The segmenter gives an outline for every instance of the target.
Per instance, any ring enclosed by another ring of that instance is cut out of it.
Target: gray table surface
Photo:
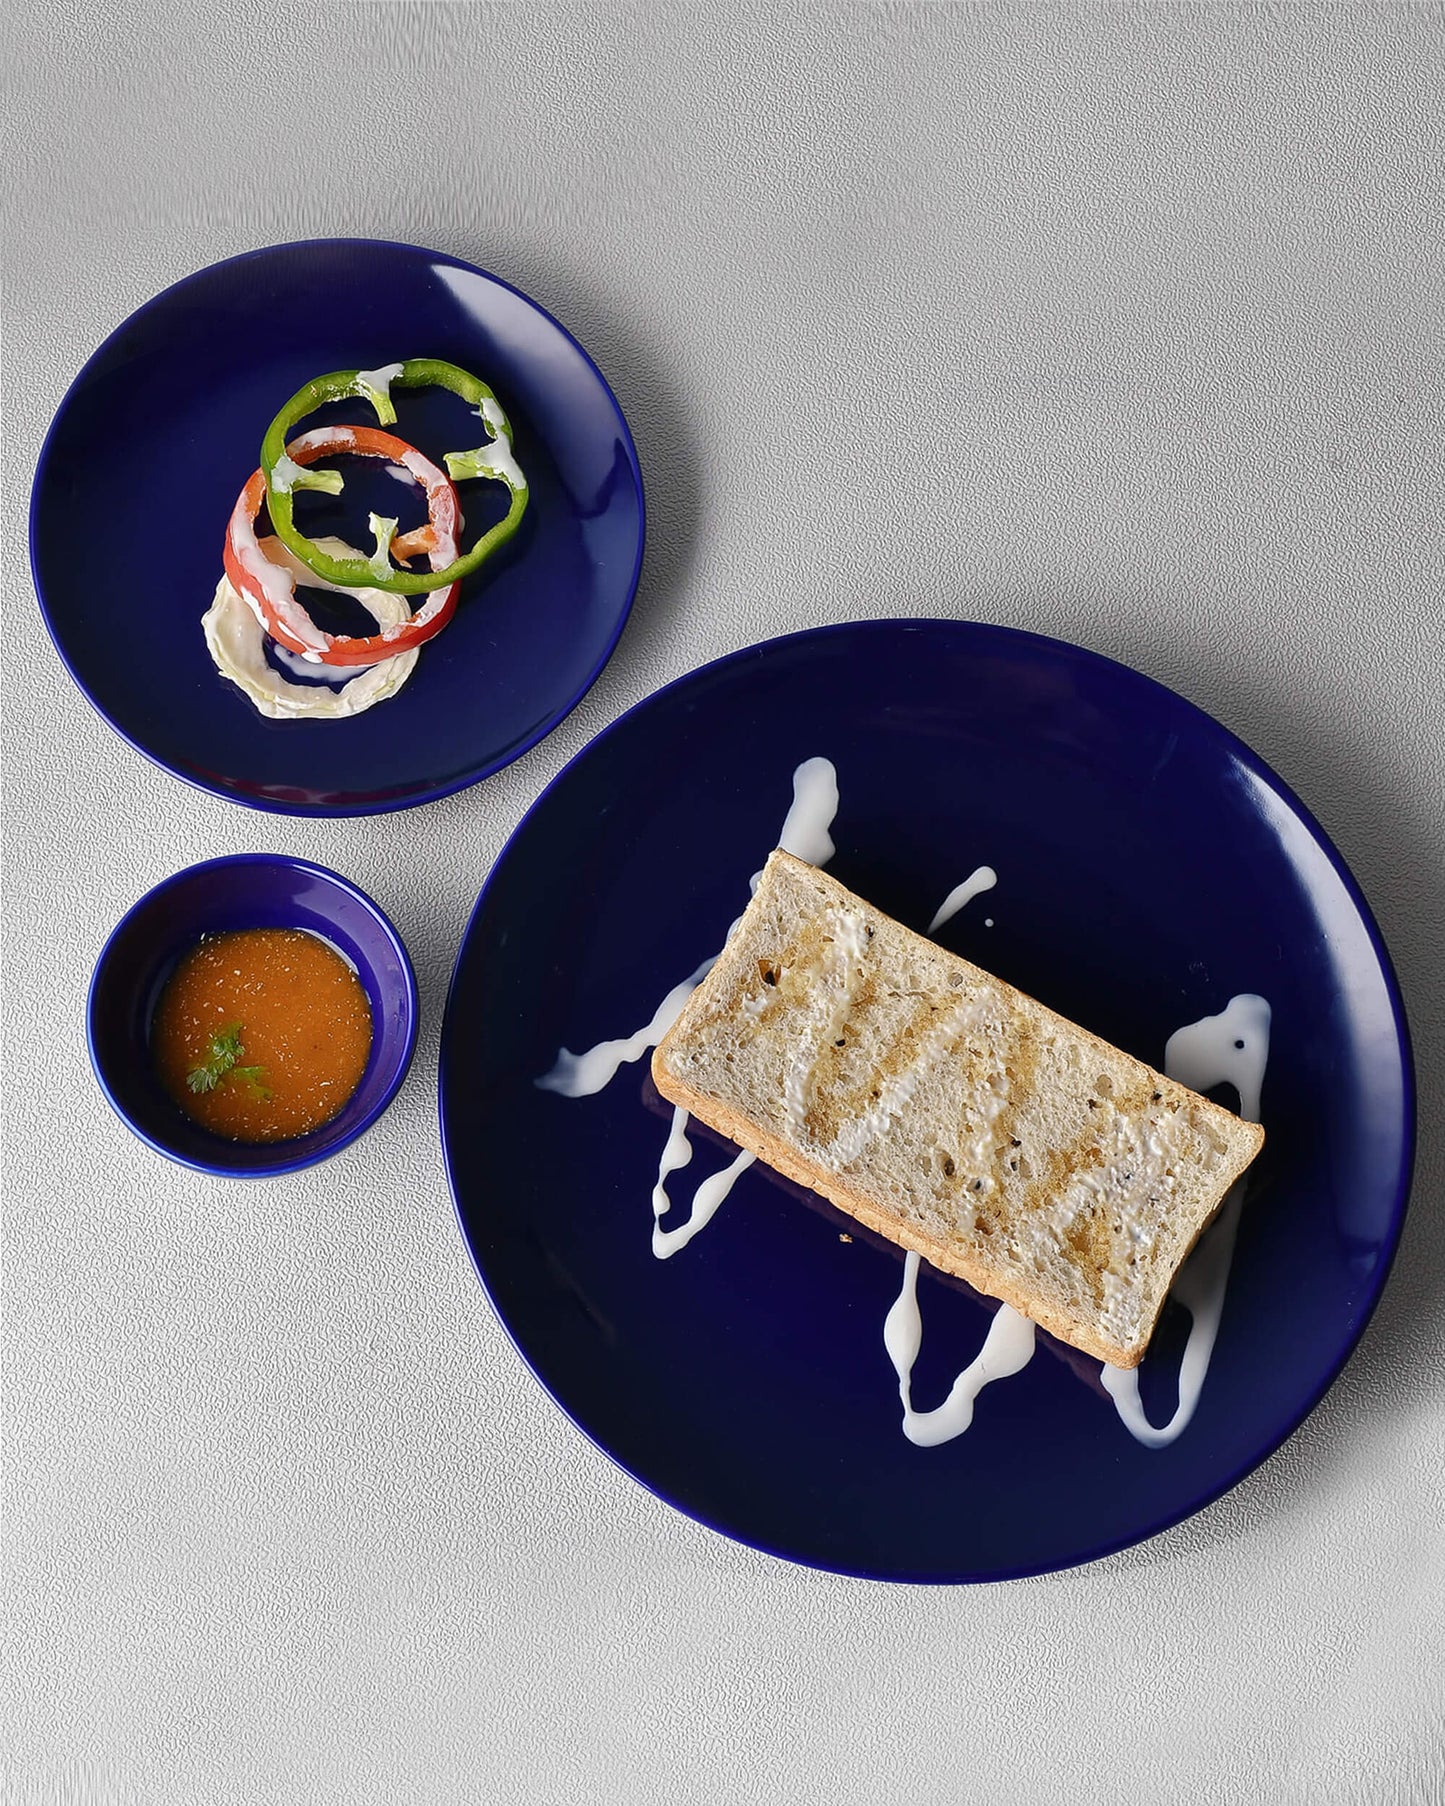
[[[54,3],[6,14],[4,183],[6,984],[4,1801],[8,1802],[789,1802],[1438,1801],[1445,1797],[1442,1504],[1445,738],[1442,734],[1442,238],[1445,17],[1439,7],[1039,6],[625,7]],[[626,706],[708,658],[779,631],[884,613],[977,617],[1072,638],[1169,683],[1243,736],[1305,797],[1356,872],[1394,952],[1415,1031],[1423,1127],[1412,1216],[1381,1310],[1342,1378],[1293,1440],[1229,1496],[1147,1545],[1057,1577],[968,1590],[890,1588],[801,1571],[731,1544],[660,1505],[590,1448],[534,1387],[487,1307],[455,1230],[436,1131],[435,1070],[444,989],[471,902],[510,828],[559,766]],[[41,436],[73,372],[107,333],[155,291],[212,260],[273,241],[368,235],[431,245],[497,270],[557,314],[593,352],[629,414],[649,484],[651,540],[633,622],[593,693],[560,731],[482,787],[398,817],[305,825],[234,808],[155,771],[86,706],[40,631],[24,558],[23,506]],[[344,1156],[273,1191],[203,1182],[146,1154],[106,1109],[86,1066],[81,1009],[91,961],[112,923],[152,881],[198,857],[251,848],[305,852],[352,875],[395,917],[416,959],[425,1018],[414,1072],[383,1124]],[[861,384],[893,405],[892,477],[863,497],[836,481]]]

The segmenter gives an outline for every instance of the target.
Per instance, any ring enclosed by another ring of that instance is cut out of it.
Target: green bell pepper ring
[[[279,412],[266,432],[260,455],[273,533],[315,574],[342,587],[372,587],[394,594],[421,594],[452,584],[475,570],[514,533],[528,505],[528,484],[513,455],[509,422],[489,385],[453,364],[433,359],[414,359],[373,371],[339,371],[318,377],[298,391]],[[326,403],[358,396],[369,403],[383,427],[396,422],[389,389],[443,386],[470,404],[487,427],[489,439],[473,450],[447,453],[443,460],[452,479],[489,478],[503,482],[512,494],[508,513],[451,564],[437,571],[414,572],[392,565],[388,548],[397,523],[371,516],[377,548],[370,558],[338,559],[322,552],[294,525],[292,496],[295,489],[315,488],[338,494],[343,482],[340,473],[300,467],[286,456],[285,448],[295,423]]]

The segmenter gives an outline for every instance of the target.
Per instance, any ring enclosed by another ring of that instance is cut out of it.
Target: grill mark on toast
[[[1262,1134],[874,910],[823,874],[783,854],[775,854],[747,919],[653,1058],[658,1090],[880,1232],[1013,1306],[1098,1358],[1128,1367],[1140,1358],[1178,1260],[1261,1142]],[[907,1078],[933,1028],[952,1016],[959,1026],[938,1036],[911,1100]]]

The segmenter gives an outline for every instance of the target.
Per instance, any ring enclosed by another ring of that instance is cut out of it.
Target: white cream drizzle
[[[594,1095],[604,1089],[624,1063],[634,1062],[655,1047],[670,1029],[694,989],[720,957],[715,953],[702,962],[689,977],[668,992],[648,1023],[629,1036],[602,1042],[578,1055],[563,1047],[550,1071],[535,1081],[538,1087],[571,1098]],[[816,866],[827,862],[835,850],[828,831],[838,806],[837,777],[830,761],[816,757],[801,764],[794,773],[794,795],[777,845]],[[762,877],[760,871],[750,880],[753,891]],[[729,937],[738,924],[738,916],[728,930]]]
[[[822,867],[830,861],[836,849],[830,831],[839,806],[839,792],[835,768],[827,758],[813,757],[796,767],[793,780],[793,800],[785,817],[777,845],[783,850],[810,864]],[[761,877],[759,872],[752,881],[754,891]]]
[[[836,1169],[846,1168],[859,1158],[873,1140],[885,1132],[890,1122],[905,1110],[921,1080],[932,1070],[965,1029],[981,1020],[985,1012],[983,1002],[973,999],[949,1012],[931,1028],[910,1065],[884,1083],[878,1098],[866,1112],[844,1123],[830,1144],[816,1152],[822,1162]],[[997,1116],[1004,1099],[999,1095],[992,1115]]]
[[[579,1055],[561,1048],[551,1070],[536,1081],[538,1087],[568,1097],[583,1097],[602,1091],[623,1064],[635,1061],[658,1044],[679,1015],[691,993],[720,957],[712,955],[663,999],[649,1022],[629,1037],[603,1042]],[[692,1146],[686,1135],[689,1114],[678,1106],[661,1160],[653,1197],[653,1253],[664,1260],[683,1247],[709,1222],[743,1172],[754,1163],[755,1156],[743,1152],[730,1166],[702,1182],[696,1192],[688,1219],[673,1230],[662,1229],[661,1219],[672,1206],[665,1186],[668,1175],[692,1162]],[[777,845],[816,866],[826,863],[836,851],[829,832],[839,801],[836,771],[829,760],[817,756],[800,764],[794,772],[793,796]],[[762,875],[759,871],[749,882],[755,892]],[[740,915],[729,928],[729,938],[741,920]]]
[[[671,1130],[660,1161],[658,1176],[652,1195],[653,1221],[652,1250],[657,1259],[666,1259],[689,1243],[698,1232],[706,1226],[730,1192],[737,1178],[755,1162],[756,1155],[742,1150],[728,1167],[712,1175],[698,1186],[687,1221],[670,1230],[662,1228],[662,1218],[670,1211],[671,1203],[666,1187],[667,1176],[691,1164],[693,1149],[686,1132],[690,1117],[683,1107],[675,1106]]]
[[[278,641],[270,641],[269,657],[298,677],[314,680],[319,679],[337,684],[350,680],[373,668],[375,664],[389,662],[385,656],[369,664],[344,667],[326,667],[283,645]]]
[[[475,459],[478,473],[494,477],[504,482],[515,492],[527,489],[527,481],[512,452],[509,423],[504,412],[493,396],[484,397],[477,411],[493,436],[489,443],[472,454]]]
[[[364,396],[373,392],[389,402],[391,383],[402,374],[403,365],[400,361],[373,369],[357,371],[354,381],[355,392]]]
[[[270,488],[277,493],[287,493],[291,491],[296,479],[302,472],[302,467],[295,462],[283,451],[274,463],[270,478]]]
[[[1190,1313],[1191,1327],[1180,1366],[1177,1407],[1166,1425],[1150,1425],[1139,1397],[1139,1372],[1103,1365],[1100,1378],[1126,1428],[1145,1446],[1158,1449],[1174,1441],[1193,1418],[1206,1377],[1224,1305],[1245,1185],[1242,1179],[1231,1189],[1216,1220],[1180,1270],[1171,1294]],[[1240,1116],[1258,1123],[1263,1079],[1268,1058],[1271,1010],[1263,996],[1242,993],[1231,1000],[1223,1012],[1177,1030],[1165,1046],[1165,1074],[1201,1093],[1224,1082],[1235,1086],[1240,1098]]]
[[[995,1314],[982,1347],[973,1362],[957,1376],[944,1403],[931,1411],[915,1411],[911,1398],[911,1371],[921,1348],[922,1324],[916,1297],[916,1282],[921,1256],[911,1250],[906,1253],[902,1291],[885,1318],[883,1342],[898,1376],[904,1435],[918,1447],[935,1447],[958,1436],[971,1426],[976,1398],[986,1385],[1020,1372],[1033,1356],[1036,1338],[1035,1325],[1005,1304]]]
[[[265,656],[266,635],[253,600],[222,577],[202,624],[207,646],[219,672],[242,690],[261,714],[274,719],[332,719],[353,717],[396,693],[409,677],[418,657],[416,648],[366,666],[349,668],[317,666],[297,654],[286,657],[292,669],[347,679],[339,689],[323,684],[295,684],[271,667]],[[260,555],[270,569],[284,569],[291,578],[353,597],[366,607],[381,628],[410,617],[405,599],[377,589],[344,589],[310,573],[278,539],[260,541]],[[354,549],[339,539],[323,538],[316,543],[334,557],[356,556]]]
[[[1244,1188],[1243,1180],[1232,1188],[1213,1226],[1180,1270],[1170,1294],[1189,1311],[1193,1322],[1180,1367],[1178,1408],[1166,1425],[1150,1425],[1140,1403],[1138,1370],[1102,1366],[1100,1378],[1126,1428],[1145,1446],[1157,1449],[1175,1440],[1192,1418],[1206,1377],[1224,1302]],[[902,1292],[884,1324],[884,1343],[900,1381],[904,1433],[912,1440],[932,1447],[966,1431],[972,1420],[972,1402],[983,1385],[1022,1369],[1033,1349],[1032,1324],[1025,1349],[1022,1317],[1005,1305],[998,1310],[980,1355],[958,1378],[946,1404],[920,1418],[911,1405],[911,1371],[922,1338],[915,1292],[918,1255],[907,1254]],[[1167,1075],[1201,1093],[1221,1083],[1234,1083],[1240,1094],[1242,1117],[1257,1122],[1269,1041],[1270,1005],[1260,996],[1245,993],[1232,999],[1224,1011],[1178,1030],[1166,1043],[1165,1068]]]
[[[551,1070],[535,1081],[538,1088],[576,1099],[601,1092],[624,1063],[634,1062],[658,1044],[675,1021],[693,990],[717,960],[713,955],[690,976],[666,994],[648,1023],[628,1037],[605,1041],[578,1055],[562,1047]]]
[[[912,1370],[921,1347],[922,1323],[916,1292],[920,1256],[907,1251],[901,1292],[884,1319],[883,1342],[898,1378],[905,1436],[919,1447],[936,1447],[968,1431],[983,1387],[1021,1372],[1036,1349],[1036,1326],[1007,1304],[998,1307],[978,1355],[956,1378],[943,1405],[921,1412],[912,1406]],[[1102,1366],[1102,1381],[1127,1429],[1147,1447],[1161,1447],[1178,1437],[1194,1413],[1205,1380],[1223,1306],[1244,1188],[1243,1180],[1228,1195],[1218,1218],[1181,1270],[1170,1293],[1192,1316],[1191,1330],[1181,1363],[1178,1407],[1167,1425],[1150,1426],[1139,1401],[1138,1371]],[[1233,998],[1224,1011],[1175,1031],[1165,1047],[1167,1075],[1201,1093],[1228,1082],[1239,1090],[1242,1117],[1257,1122],[1269,1042],[1270,1006],[1263,997],[1246,993]],[[718,957],[714,954],[663,999],[650,1022],[629,1037],[600,1043],[579,1056],[564,1048],[537,1086],[571,1098],[599,1093],[621,1068],[658,1044]],[[685,1247],[711,1220],[739,1177],[756,1159],[747,1151],[698,1186],[687,1219],[670,1230],[662,1222],[672,1208],[666,1180],[692,1163],[688,1111],[677,1106],[652,1192],[652,1253],[663,1260]],[[904,1108],[925,1071],[987,1005],[986,998],[952,1012],[932,1030],[911,1070],[892,1079],[873,1109],[841,1130],[822,1156],[846,1166]],[[836,850],[830,832],[840,800],[832,762],[817,757],[801,764],[794,773],[794,797],[777,844],[812,864],[825,865]],[[851,914],[834,911],[833,947],[816,1011],[819,1043],[845,1001],[866,938]],[[998,881],[993,867],[980,866],[950,892],[928,926],[931,934]],[[807,1109],[806,1076],[799,1061],[785,1078],[786,1108],[799,1121]]]
[[[932,935],[978,895],[993,888],[997,882],[997,876],[992,867],[981,866],[951,891],[935,913],[926,932]],[[992,926],[991,920],[985,925]]]
[[[270,556],[265,548],[270,542],[242,540],[236,543],[236,552],[243,569],[258,584],[268,603],[309,650],[301,654],[311,662],[320,663],[320,654],[328,648],[326,638],[295,601],[296,576],[294,569],[278,555]],[[265,619],[258,603],[248,592],[241,591],[243,602],[253,615],[261,631],[267,633]]]

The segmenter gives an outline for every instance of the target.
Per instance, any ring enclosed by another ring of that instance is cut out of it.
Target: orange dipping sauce
[[[317,936],[300,929],[239,930],[203,938],[180,962],[161,995],[151,1029],[151,1052],[166,1092],[189,1117],[219,1137],[253,1144],[301,1137],[332,1119],[345,1106],[364,1074],[372,1037],[371,1009],[359,978],[343,958]]]

